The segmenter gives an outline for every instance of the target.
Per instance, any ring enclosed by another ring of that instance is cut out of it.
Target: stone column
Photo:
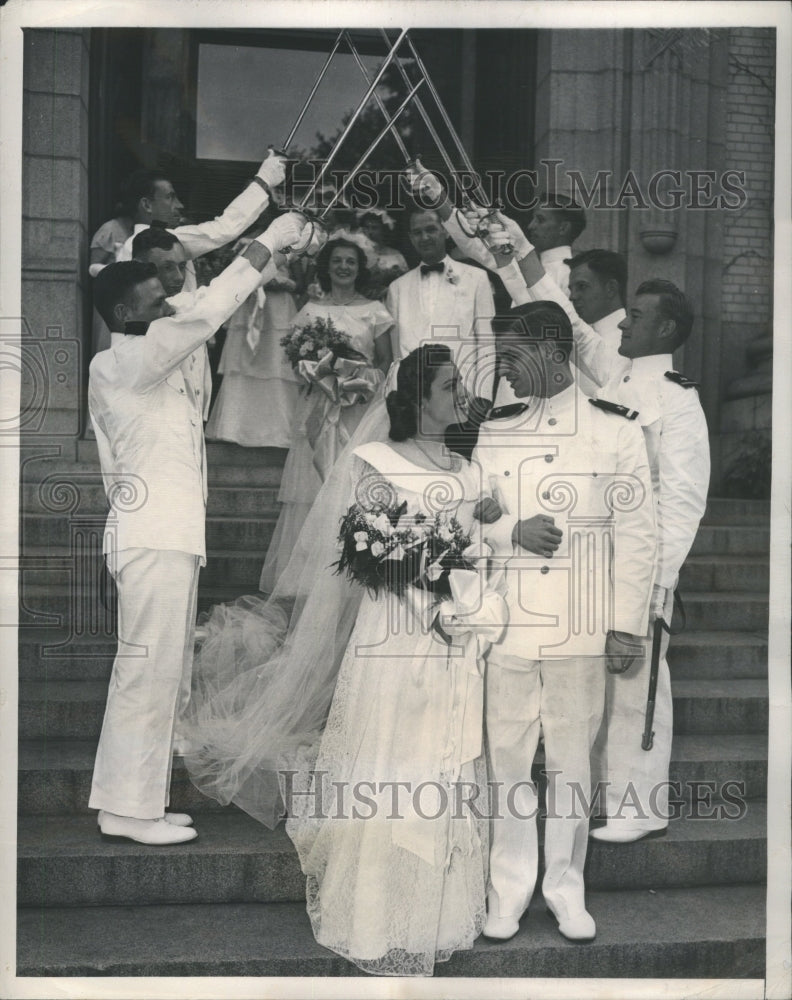
[[[81,419],[81,402],[86,378],[87,356],[82,346],[90,343],[90,313],[86,304],[88,234],[87,230],[89,31],[80,30],[27,29],[24,38],[23,233],[22,258],[23,356],[27,359],[23,376],[23,399],[27,379],[31,407],[40,407],[42,412],[23,414],[23,447],[57,442],[62,458],[75,454]]]

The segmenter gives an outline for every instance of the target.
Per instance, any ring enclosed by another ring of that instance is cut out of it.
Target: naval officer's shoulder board
[[[634,420],[639,416],[639,411],[627,407],[623,405],[606,400],[597,398],[590,398],[589,403],[604,412],[615,414],[623,417],[628,420]]]
[[[664,377],[682,388],[687,389],[693,388],[697,389],[700,387],[700,383],[687,378],[687,377],[680,373],[675,371],[668,371],[664,373]]]

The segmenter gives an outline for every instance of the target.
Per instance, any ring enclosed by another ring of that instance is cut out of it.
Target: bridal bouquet
[[[335,359],[340,358],[359,360],[366,360],[362,354],[351,347],[351,340],[347,334],[337,329],[330,319],[318,317],[310,323],[294,329],[291,333],[283,337],[280,342],[290,363],[295,370],[299,370],[301,362],[316,362],[330,355]]]
[[[450,570],[474,570],[470,536],[465,533],[457,519],[443,510],[431,517],[422,513],[408,514],[406,501],[398,505],[376,505],[368,509],[355,502],[341,520],[339,539],[341,558],[334,564],[337,573],[345,573],[377,596],[382,590],[391,590],[401,597],[409,585],[434,592],[440,599],[451,596]]]

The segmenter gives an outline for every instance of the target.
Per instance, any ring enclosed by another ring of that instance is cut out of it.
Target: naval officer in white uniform
[[[98,810],[101,834],[156,845],[189,841],[197,835],[187,814],[167,814],[174,730],[178,702],[184,701],[190,686],[198,570],[205,562],[206,463],[202,421],[202,401],[196,397],[185,363],[264,279],[263,271],[275,253],[303,239],[302,219],[293,215],[282,216],[198,296],[192,309],[170,316],[155,266],[134,261],[108,265],[95,279],[96,304],[112,333],[112,346],[94,357],[89,375],[89,409],[96,436],[104,483],[112,507],[105,532],[104,551],[117,585],[119,646],[110,681],[107,704],[95,764],[89,807]]]
[[[565,314],[555,303],[535,303],[515,308],[502,340],[501,368],[520,403],[494,411],[481,428],[474,455],[503,513],[482,532],[505,565],[509,622],[501,640],[493,644],[488,655],[486,724],[493,779],[504,795],[492,831],[486,937],[511,938],[534,892],[538,864],[537,795],[529,777],[542,726],[549,783],[542,893],[564,936],[578,941],[593,938],[596,927],[585,907],[583,871],[587,849],[590,754],[603,715],[607,669],[621,670],[629,664],[646,630],[655,561],[655,528],[648,460],[640,427],[616,406],[594,405],[576,388],[568,359],[572,349],[571,327]]]
[[[620,327],[622,334],[617,359],[596,332],[578,316],[569,300],[542,268],[533,249],[521,247],[519,265],[530,299],[556,301],[566,312],[573,326],[577,365],[602,387],[600,396],[635,410],[645,438],[651,470],[658,535],[658,564],[653,587],[650,629],[644,640],[644,653],[624,677],[609,678],[604,726],[595,746],[592,763],[596,780],[605,782],[607,825],[591,830],[592,838],[614,842],[630,842],[664,831],[669,821],[668,783],[673,724],[671,681],[666,656],[676,587],[681,567],[692,546],[706,505],[710,473],[708,430],[695,383],[673,370],[673,352],[687,341],[693,325],[693,310],[683,293],[671,282],[656,278],[640,284]],[[654,621],[664,621],[653,726],[654,744],[647,752],[641,746],[646,710]]]

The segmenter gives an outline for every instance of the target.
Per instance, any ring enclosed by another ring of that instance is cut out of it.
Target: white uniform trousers
[[[533,895],[538,870],[537,793],[529,778],[542,726],[549,786],[544,843],[545,874],[542,885],[543,896],[559,909],[565,906],[575,909],[584,905],[583,871],[588,841],[591,749],[602,719],[605,687],[605,665],[603,657],[585,657],[556,660],[529,660],[507,655],[498,656],[497,648],[491,649],[487,664],[486,719],[492,781],[502,784],[498,790],[499,807],[492,822],[490,880],[499,916],[520,915]]]
[[[614,825],[622,824],[645,830],[664,829],[669,823],[669,797],[668,780],[672,741],[673,715],[670,675],[666,657],[669,641],[668,633],[663,630],[653,726],[654,737],[652,750],[644,751],[641,745],[644,730],[651,661],[653,622],[649,634],[643,643],[645,655],[622,674],[608,674],[606,681],[606,705],[601,730],[597,737],[592,755],[592,779],[595,785],[600,782],[604,790],[603,801],[608,823]],[[670,625],[673,609],[673,590],[670,590],[664,610],[665,621]]]
[[[189,699],[193,653],[199,558],[195,555],[177,551],[130,548],[116,554],[113,569],[118,591],[118,648],[110,680],[105,714],[95,763],[89,808],[105,810],[120,815],[144,819],[163,817],[169,798],[172,747],[175,719]]]

